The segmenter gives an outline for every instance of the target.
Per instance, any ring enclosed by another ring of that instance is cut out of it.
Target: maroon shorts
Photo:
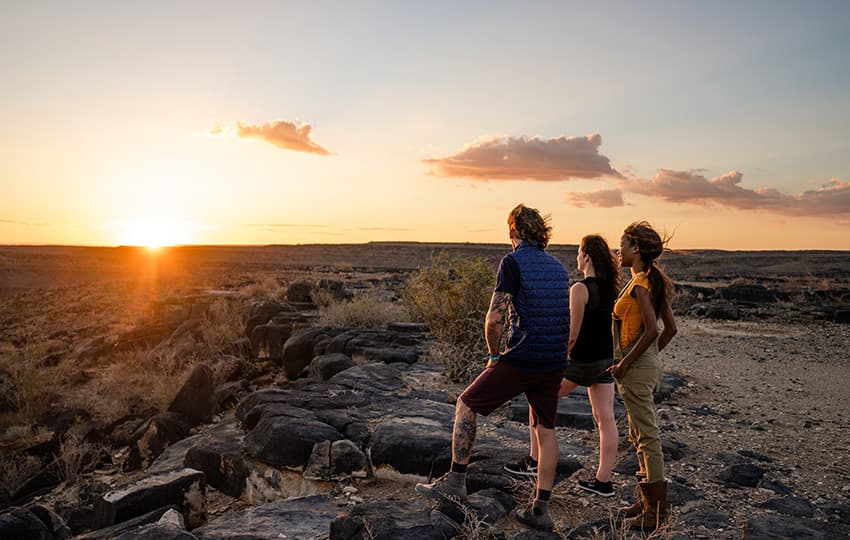
[[[538,373],[521,371],[503,362],[498,362],[493,366],[485,369],[462,394],[459,398],[475,413],[486,416],[498,407],[521,393],[525,394],[532,411],[532,420],[534,425],[539,424],[545,428],[554,429],[558,402],[558,394],[564,368],[560,368],[553,371]]]

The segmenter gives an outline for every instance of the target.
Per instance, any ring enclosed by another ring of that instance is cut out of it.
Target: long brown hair
[[[656,316],[659,316],[666,302],[671,301],[673,294],[673,286],[671,280],[657,264],[656,260],[661,256],[670,237],[663,238],[647,221],[639,221],[631,224],[625,229],[624,234],[632,244],[638,246],[638,254],[643,262],[649,280],[653,306]]]
[[[599,235],[593,234],[582,237],[579,250],[588,255],[593,265],[604,305],[612,304],[617,297],[621,278],[619,266],[605,239]]]

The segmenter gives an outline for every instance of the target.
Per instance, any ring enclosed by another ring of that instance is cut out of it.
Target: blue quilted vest
[[[536,245],[522,241],[509,256],[515,260],[519,268],[520,286],[509,312],[510,329],[507,340],[507,352],[503,354],[503,359],[516,368],[526,371],[542,372],[563,368],[567,365],[567,352],[570,319],[569,306],[569,280],[567,271],[560,261]]]

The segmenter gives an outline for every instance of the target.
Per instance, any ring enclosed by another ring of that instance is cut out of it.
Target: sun
[[[154,250],[164,247],[189,243],[191,239],[191,228],[185,223],[168,219],[139,218],[137,219],[121,221],[118,225],[118,242],[123,245],[140,246]]]

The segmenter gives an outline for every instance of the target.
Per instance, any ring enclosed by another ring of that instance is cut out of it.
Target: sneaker
[[[595,478],[589,481],[585,480],[579,480],[578,483],[579,487],[584,490],[604,497],[611,497],[616,495],[611,482],[601,482]]]
[[[515,514],[518,521],[523,524],[535,529],[550,532],[554,530],[554,523],[548,511],[548,504],[542,504],[536,501],[524,509],[518,509]]]
[[[454,502],[461,501],[465,501],[467,497],[467,493],[465,481],[465,475],[449,472],[430,484],[417,483],[415,486],[415,492],[423,496],[440,501],[446,499]]]
[[[526,478],[537,478],[537,465],[532,462],[532,458],[530,456],[526,456],[517,462],[506,464],[503,468],[505,472],[513,476],[525,479]]]

